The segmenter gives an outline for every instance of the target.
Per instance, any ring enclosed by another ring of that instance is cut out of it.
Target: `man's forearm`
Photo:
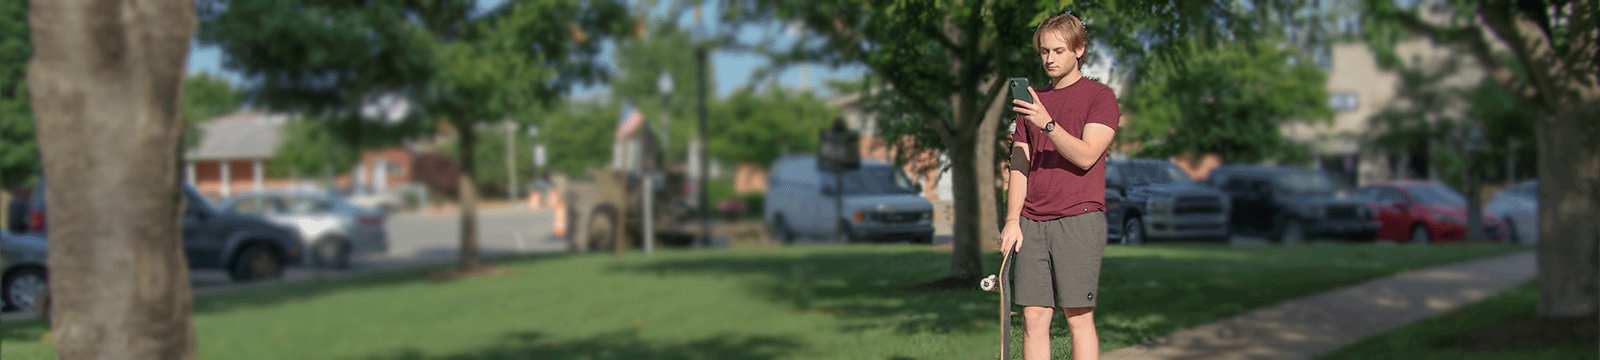
[[[1019,221],[1026,197],[1028,180],[1026,175],[1022,171],[1014,170],[1010,170],[1010,176],[1008,190],[1006,220],[1007,224],[1012,221]]]
[[[1087,169],[1091,167],[1099,160],[1101,153],[1096,151],[1089,143],[1065,131],[1059,130],[1047,133],[1050,140],[1059,151],[1060,155],[1067,159],[1075,165],[1083,169]]]

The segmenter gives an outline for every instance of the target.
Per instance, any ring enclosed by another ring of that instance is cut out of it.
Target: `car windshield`
[[[1441,185],[1428,185],[1424,186],[1409,187],[1407,190],[1416,201],[1426,205],[1445,206],[1465,205],[1466,201],[1465,197],[1453,190]]]
[[[1122,172],[1122,176],[1129,180],[1151,184],[1186,184],[1194,182],[1186,173],[1175,165],[1170,163],[1162,164],[1157,164],[1147,163],[1145,164],[1130,164],[1118,167],[1118,172]]]
[[[875,166],[871,167],[863,167],[857,170],[844,173],[843,183],[845,195],[871,195],[904,194],[914,194],[915,190],[910,179],[901,172],[887,166]]]
[[[1276,179],[1276,185],[1284,194],[1317,194],[1335,192],[1337,188],[1329,177],[1322,173],[1310,171],[1298,171],[1286,173]]]
[[[1511,193],[1514,195],[1530,199],[1537,198],[1538,184],[1535,180],[1518,185],[1513,188]]]

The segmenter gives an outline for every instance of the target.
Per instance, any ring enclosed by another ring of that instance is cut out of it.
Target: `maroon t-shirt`
[[[1105,154],[1088,170],[1080,168],[1062,155],[1043,130],[1019,116],[1015,118],[1016,128],[1012,135],[1012,141],[1030,144],[1031,165],[1028,173],[1026,195],[1022,216],[1037,221],[1046,221],[1068,216],[1075,216],[1104,210],[1105,194]],[[1083,77],[1069,86],[1059,89],[1036,89],[1038,100],[1056,123],[1055,132],[1064,131],[1076,138],[1082,139],[1084,127],[1090,123],[1104,124],[1114,130],[1119,128],[1120,109],[1112,90],[1103,84]]]

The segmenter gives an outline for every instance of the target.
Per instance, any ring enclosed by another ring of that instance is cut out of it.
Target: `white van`
[[[845,241],[908,240],[915,243],[930,244],[933,238],[932,203],[920,195],[921,187],[890,164],[878,161],[862,160],[860,169],[843,173],[843,192],[834,190],[838,183],[834,173],[819,169],[815,154],[785,156],[775,161],[771,167],[764,209],[764,220],[776,239],[788,244],[802,236],[831,238],[837,229]],[[838,210],[841,195],[843,214]]]

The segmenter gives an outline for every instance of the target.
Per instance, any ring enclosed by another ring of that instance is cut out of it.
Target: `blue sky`
[[[746,85],[750,80],[754,71],[767,63],[764,57],[723,51],[712,54],[708,69],[712,70],[716,85],[714,96],[721,97],[728,95],[736,88]],[[865,72],[859,67],[837,69],[813,64],[804,68],[792,68],[780,74],[778,82],[786,87],[812,89],[826,95],[828,91],[823,87],[828,79],[856,79]],[[237,84],[240,79],[239,74],[225,71],[221,68],[224,54],[216,47],[202,47],[197,45],[190,51],[188,73],[208,72],[218,74]],[[609,87],[601,86],[573,89],[572,97],[577,99],[601,97],[609,97]],[[715,28],[710,20],[718,17],[714,10],[719,6],[708,4],[703,15],[708,29]],[[607,44],[600,60],[608,66],[614,66],[611,44]],[[666,18],[666,6],[659,6],[650,13],[652,18],[659,20]],[[484,0],[478,4],[485,9],[501,6],[505,0]],[[742,33],[740,39],[750,41],[760,39],[765,33]],[[782,34],[784,30],[783,24],[775,24],[764,31]],[[681,24],[693,24],[691,14],[676,20]],[[632,6],[639,6],[639,0],[626,1]],[[682,87],[688,84],[678,84]]]

